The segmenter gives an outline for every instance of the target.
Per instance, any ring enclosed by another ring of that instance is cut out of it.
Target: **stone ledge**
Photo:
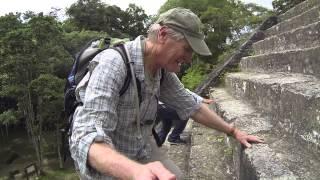
[[[260,41],[253,44],[253,47],[255,55],[271,53],[272,52],[278,52],[290,50],[309,48],[320,46],[320,35],[319,37],[320,31],[319,33],[320,25],[320,21],[314,23],[306,26],[302,26],[296,29],[274,36],[272,36]]]
[[[211,95],[215,100],[215,104],[214,109],[228,121],[232,121],[237,127],[246,131],[264,138],[266,144],[254,144],[252,148],[244,150],[233,138],[226,140],[233,149],[233,159],[236,172],[237,178],[241,180],[272,179],[317,179],[320,175],[319,169],[320,165],[319,157],[300,144],[298,144],[290,137],[281,134],[281,130],[277,129],[271,124],[270,119],[267,115],[260,114],[251,106],[240,100],[235,99],[231,96],[223,89],[213,89]],[[243,107],[238,108],[229,107],[232,102]],[[229,117],[223,116],[227,113]]]
[[[307,0],[305,1],[301,3],[300,3],[291,9],[289,10],[285,13],[280,15],[279,17],[280,21],[285,21],[283,20],[289,19],[297,15],[297,14],[301,14],[306,11],[307,11],[313,7],[319,5],[319,0]]]
[[[316,151],[320,146],[320,138],[318,134],[320,130],[319,120],[320,118],[320,111],[319,107],[320,101],[320,81],[314,77],[300,74],[277,73],[267,74],[246,73],[240,72],[242,73],[234,73],[226,75],[226,84],[234,96],[245,100],[254,106],[262,112],[270,114],[273,124],[280,128],[289,135],[294,137],[302,143],[313,146]]]
[[[276,25],[270,28],[265,31],[266,36],[268,37],[286,32],[297,28],[301,26],[306,26],[306,25],[314,23],[320,20],[319,12],[320,8],[319,4],[316,6],[309,10],[291,18],[283,21]]]
[[[320,64],[317,62],[320,62],[320,46],[317,47],[297,50],[285,51],[279,52],[246,57],[241,59],[240,66],[242,71],[253,72],[261,72],[265,73],[276,72],[301,73],[309,75],[314,75],[320,79]]]

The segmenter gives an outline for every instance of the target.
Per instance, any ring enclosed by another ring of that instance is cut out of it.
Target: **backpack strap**
[[[72,81],[71,84],[76,85],[81,81],[84,76],[88,71],[88,69],[86,68],[81,68],[83,67],[87,67],[90,61],[98,54],[106,49],[108,49],[110,44],[111,39],[109,38],[95,38],[90,41],[82,48],[80,52],[75,55],[75,63],[72,70],[74,75],[73,83]],[[85,52],[92,44],[93,42],[97,41],[100,40],[99,49],[97,50],[93,53],[88,53],[91,54],[84,58],[82,58],[82,56]]]
[[[161,68],[161,72],[160,85],[161,85],[164,79],[165,71],[165,69],[163,68]]]
[[[119,93],[120,97],[121,96],[125,93],[129,86],[132,78],[132,76],[130,71],[130,67],[127,55],[124,49],[124,45],[122,44],[118,44],[115,46],[110,48],[116,50],[121,56],[124,61],[125,64],[127,69],[127,75],[125,79],[125,81]],[[139,104],[141,104],[142,100],[141,88],[141,84],[138,78],[136,78],[137,88],[138,90]],[[165,72],[165,71],[162,67],[161,71],[160,86],[163,81]]]
[[[126,66],[127,71],[127,75],[125,79],[125,81],[119,93],[120,97],[121,96],[125,93],[128,88],[130,84],[130,82],[132,78],[131,74],[130,69],[129,61],[126,53],[124,50],[123,44],[119,44],[116,46],[110,48],[113,49],[117,51],[121,56]]]

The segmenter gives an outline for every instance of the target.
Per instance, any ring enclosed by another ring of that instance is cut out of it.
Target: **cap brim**
[[[209,49],[204,40],[194,37],[190,36],[189,37],[186,33],[185,36],[189,44],[193,50],[197,53],[201,55],[208,56],[212,55],[211,51]]]

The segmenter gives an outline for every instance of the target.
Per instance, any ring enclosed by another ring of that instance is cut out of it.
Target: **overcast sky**
[[[4,15],[10,12],[19,12],[32,11],[37,13],[40,12],[48,13],[51,9],[51,7],[60,8],[64,9],[77,1],[78,0],[0,0],[0,16]],[[167,1],[165,0],[101,0],[101,1],[111,5],[115,4],[124,10],[127,8],[129,3],[133,3],[137,5],[142,7],[146,12],[149,15],[153,14],[157,14],[158,9]],[[273,9],[271,4],[272,0],[241,0],[247,2],[252,2],[268,8]]]

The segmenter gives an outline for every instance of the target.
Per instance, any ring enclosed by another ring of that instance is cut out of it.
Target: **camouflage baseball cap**
[[[174,30],[179,32],[183,34],[194,51],[199,54],[209,56],[207,55],[212,55],[209,49],[204,40],[204,35],[201,29],[202,24],[200,20],[191,10],[183,8],[177,7],[179,8],[174,8],[167,11],[161,14],[156,22],[162,25],[166,25]]]

